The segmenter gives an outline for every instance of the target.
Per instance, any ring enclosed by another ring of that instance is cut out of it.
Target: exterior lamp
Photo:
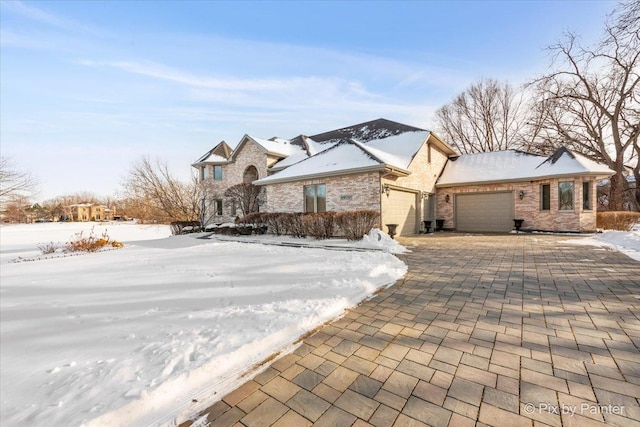
[[[388,198],[390,194],[390,188],[388,184],[384,184],[381,188],[381,194],[385,193]]]
[[[448,203],[450,202],[450,196],[451,195],[447,194],[445,196],[445,202]]]
[[[521,201],[524,198],[525,194],[524,190],[520,190],[519,193],[519,197]]]

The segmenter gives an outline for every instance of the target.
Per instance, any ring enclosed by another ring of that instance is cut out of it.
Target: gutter
[[[287,177],[270,179],[267,177],[253,182],[254,185],[267,185],[279,183],[294,182],[306,180],[347,175],[370,172],[380,172],[389,171],[389,173],[394,173],[401,176],[406,176],[410,174],[400,169],[391,167],[384,165],[376,165],[372,166],[363,167],[346,170],[340,170],[336,171],[315,173],[306,175],[298,175],[291,177]]]
[[[575,173],[559,174],[529,177],[525,177],[513,179],[486,180],[484,181],[473,181],[449,183],[436,183],[435,188],[454,187],[458,187],[472,185],[478,185],[497,184],[519,182],[532,182],[549,179],[571,177],[582,177],[584,176],[595,177],[599,179],[603,179],[611,176],[615,174],[614,172],[607,174],[592,172],[588,172],[584,173]]]

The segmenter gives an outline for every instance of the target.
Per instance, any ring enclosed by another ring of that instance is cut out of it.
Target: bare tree
[[[566,145],[592,159],[606,164],[616,173],[611,177],[608,198],[609,209],[620,210],[624,205],[624,192],[628,190],[628,184],[624,175],[626,162],[632,161],[640,132],[640,28],[637,2],[628,2],[606,26],[606,34],[603,41],[593,48],[583,47],[575,34],[568,34],[565,39],[549,48],[553,55],[551,71],[531,83],[537,94],[538,110],[543,112],[541,123],[543,128],[538,137],[549,145]],[[632,169],[640,177],[637,154]],[[636,188],[636,199],[640,200],[640,196]]]
[[[6,221],[14,223],[21,223],[28,222],[30,218],[28,211],[30,207],[29,201],[28,197],[19,194],[11,197],[9,201],[4,205],[2,213],[3,221]]]
[[[529,128],[531,121],[524,116],[527,111],[524,93],[513,89],[509,83],[501,83],[492,79],[485,79],[473,84],[463,92],[454,98],[452,102],[442,107],[436,112],[437,122],[437,128],[452,145],[461,153],[496,151],[514,148],[528,150],[535,135],[530,132]]]
[[[233,204],[234,202],[240,210],[243,216],[254,212],[258,212],[262,193],[263,191],[263,187],[248,183],[244,183],[240,184],[237,184],[230,187],[224,192],[224,196],[230,199]]]
[[[158,159],[153,161],[146,157],[144,157],[133,165],[122,185],[126,208],[130,215],[137,213],[143,213],[147,220],[153,220],[159,222],[182,221],[200,221],[201,197],[201,188],[197,183],[195,177],[189,182],[185,183],[178,180],[172,176],[166,163]]]
[[[24,193],[32,193],[38,182],[27,172],[16,170],[14,165],[9,158],[0,155],[0,203],[5,203],[15,197],[24,195]]]

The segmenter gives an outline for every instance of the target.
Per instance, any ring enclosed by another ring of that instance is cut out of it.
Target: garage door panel
[[[395,190],[391,190],[388,198],[385,202],[386,206],[384,220],[384,225],[389,224],[399,224],[397,231],[398,235],[408,235],[415,234],[416,230],[416,219],[417,215],[416,202],[416,197],[415,193],[406,192]]]
[[[458,194],[455,199],[456,207],[456,229],[460,231],[495,232],[507,232],[511,231],[513,224],[513,219],[514,205],[512,192],[498,192],[495,193]]]

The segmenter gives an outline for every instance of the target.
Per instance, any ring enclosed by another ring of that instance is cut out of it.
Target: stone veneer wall
[[[327,211],[370,210],[380,211],[380,196],[379,173],[363,173],[293,182],[272,184],[266,186],[267,195],[266,212],[304,212],[303,185],[318,184],[326,184]]]
[[[220,216],[216,215],[212,217],[212,222],[233,222],[237,216],[232,214],[232,204],[229,200],[225,200],[224,193],[226,189],[234,185],[242,183],[245,170],[250,166],[255,166],[258,172],[260,178],[266,177],[269,164],[274,162],[273,156],[268,156],[262,147],[261,147],[249,139],[235,155],[235,161],[232,163],[222,164],[222,180],[218,181],[213,179],[213,165],[207,166],[207,175],[208,177],[206,181],[209,185],[214,196],[212,198],[223,200],[223,215]],[[267,196],[265,191],[263,199]],[[237,215],[241,215],[239,209]]]
[[[444,228],[455,229],[454,214],[455,194],[504,191],[513,191],[514,203],[514,217],[524,219],[523,230],[586,232],[596,231],[596,188],[595,181],[590,177],[571,177],[542,180],[530,182],[523,182],[475,185],[455,187],[439,187],[437,193],[437,207],[436,218],[445,219]],[[574,181],[574,211],[558,211],[558,182]],[[541,191],[540,186],[544,184],[550,184],[550,211],[541,211]],[[591,190],[590,199],[591,210],[582,210],[582,185],[583,181],[589,181]],[[526,193],[521,201],[519,195],[520,189]],[[448,193],[451,200],[447,204],[445,198]]]

